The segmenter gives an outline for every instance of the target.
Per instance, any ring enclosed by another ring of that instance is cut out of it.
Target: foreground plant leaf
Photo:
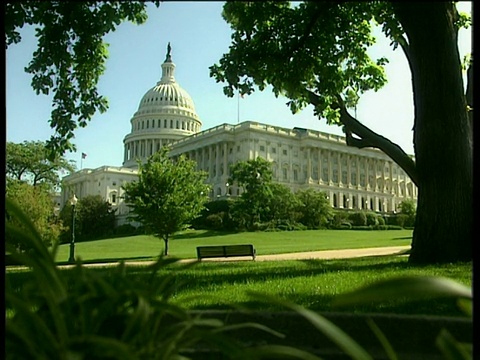
[[[371,360],[373,359],[358,343],[342,330],[334,324],[322,316],[315,312],[307,309],[303,307],[267,294],[252,292],[248,292],[250,296],[251,296],[257,300],[266,301],[280,305],[290,309],[303,317],[332,341],[342,350],[354,360]]]
[[[425,276],[401,276],[403,277],[394,278],[376,282],[348,293],[341,294],[334,299],[332,305],[337,308],[368,303],[381,302],[401,299],[412,300],[431,298],[451,297],[458,298],[473,299],[471,288],[450,279],[441,277]]]

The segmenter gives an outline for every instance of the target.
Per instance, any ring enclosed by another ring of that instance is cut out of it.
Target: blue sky
[[[339,127],[327,125],[313,115],[313,109],[311,105],[293,116],[286,105],[287,98],[276,98],[269,88],[262,92],[257,92],[238,101],[223,94],[222,84],[209,77],[209,66],[218,62],[222,55],[229,50],[231,30],[221,16],[223,2],[206,1],[184,2],[162,2],[160,7],[149,6],[147,23],[140,25],[134,25],[128,22],[121,24],[115,32],[107,35],[105,39],[110,45],[106,71],[99,81],[99,91],[108,98],[109,108],[106,113],[95,115],[87,127],[76,130],[74,141],[78,152],[66,154],[67,159],[75,160],[78,168],[94,168],[105,165],[121,166],[123,159],[123,139],[130,131],[130,120],[137,109],[141,98],[161,78],[161,64],[165,58],[167,43],[171,41],[173,61],[176,65],[175,76],[177,81],[192,97],[198,114],[203,123],[202,130],[224,123],[235,123],[248,120],[290,128],[297,126],[342,135]],[[386,56],[390,61],[386,68],[388,83],[381,91],[364,94],[357,108],[357,116],[364,124],[398,144],[407,152],[413,154],[412,134],[413,118],[413,102],[410,70],[401,49],[392,51],[388,40],[377,30],[377,43],[372,49],[372,57]],[[24,72],[36,47],[33,28],[22,29],[22,43],[8,47],[6,54],[6,89],[7,141],[19,143],[28,140],[47,140],[53,132],[48,123],[51,107],[51,97],[35,94],[30,85],[31,77]],[[470,52],[471,31],[461,29],[459,36],[460,57]],[[459,4],[460,11],[470,12],[470,2]],[[81,152],[88,154],[81,162]]]

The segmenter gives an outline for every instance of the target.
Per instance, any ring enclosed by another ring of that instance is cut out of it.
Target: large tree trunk
[[[414,129],[414,140],[415,156],[418,179],[418,194],[417,215],[410,259],[411,263],[428,263],[466,261],[472,261],[473,190],[472,145],[472,129],[468,118],[457,41],[457,30],[453,24],[457,14],[453,3],[447,2],[394,2],[395,13],[408,38],[407,56],[412,73],[415,112]]]

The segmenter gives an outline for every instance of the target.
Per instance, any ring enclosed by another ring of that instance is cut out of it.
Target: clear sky
[[[172,60],[176,64],[175,79],[192,96],[198,115],[203,123],[202,130],[224,123],[235,123],[248,120],[290,128],[297,126],[342,135],[340,127],[327,125],[313,115],[313,107],[309,106],[293,116],[286,104],[287,98],[275,98],[270,88],[241,99],[225,97],[222,84],[209,77],[209,66],[217,63],[223,54],[229,50],[231,30],[221,16],[223,2],[207,1],[183,2],[162,2],[159,8],[149,5],[148,20],[144,25],[134,25],[128,22],[122,23],[115,32],[106,36],[105,41],[110,44],[106,70],[99,83],[99,92],[108,98],[109,108],[106,113],[95,115],[86,128],[77,129],[73,141],[77,147],[77,152],[66,154],[67,159],[75,160],[78,168],[94,168],[105,165],[121,166],[123,159],[123,139],[131,130],[130,121],[142,97],[161,78],[161,64],[165,59],[167,43],[172,42]],[[398,144],[408,153],[413,154],[412,134],[413,118],[413,100],[410,71],[402,50],[392,51],[388,40],[377,30],[377,43],[372,50],[372,57],[386,56],[390,61],[386,68],[388,83],[381,91],[364,93],[357,108],[357,116],[364,124]],[[36,95],[31,86],[31,76],[24,72],[36,47],[33,28],[22,29],[22,42],[9,47],[6,52],[6,91],[7,141],[19,143],[25,141],[47,140],[53,132],[48,123],[51,107],[51,96]],[[460,58],[471,51],[471,31],[462,29],[459,34]],[[470,12],[470,1],[458,4],[461,11]],[[81,161],[81,152],[88,154],[85,159]]]

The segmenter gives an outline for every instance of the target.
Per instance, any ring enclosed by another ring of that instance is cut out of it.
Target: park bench
[[[238,245],[230,245],[208,246],[197,246],[197,257],[199,261],[205,258],[219,258],[223,257],[226,258],[231,257],[252,256],[253,260],[255,260],[256,254],[256,250],[252,244],[242,244]]]

